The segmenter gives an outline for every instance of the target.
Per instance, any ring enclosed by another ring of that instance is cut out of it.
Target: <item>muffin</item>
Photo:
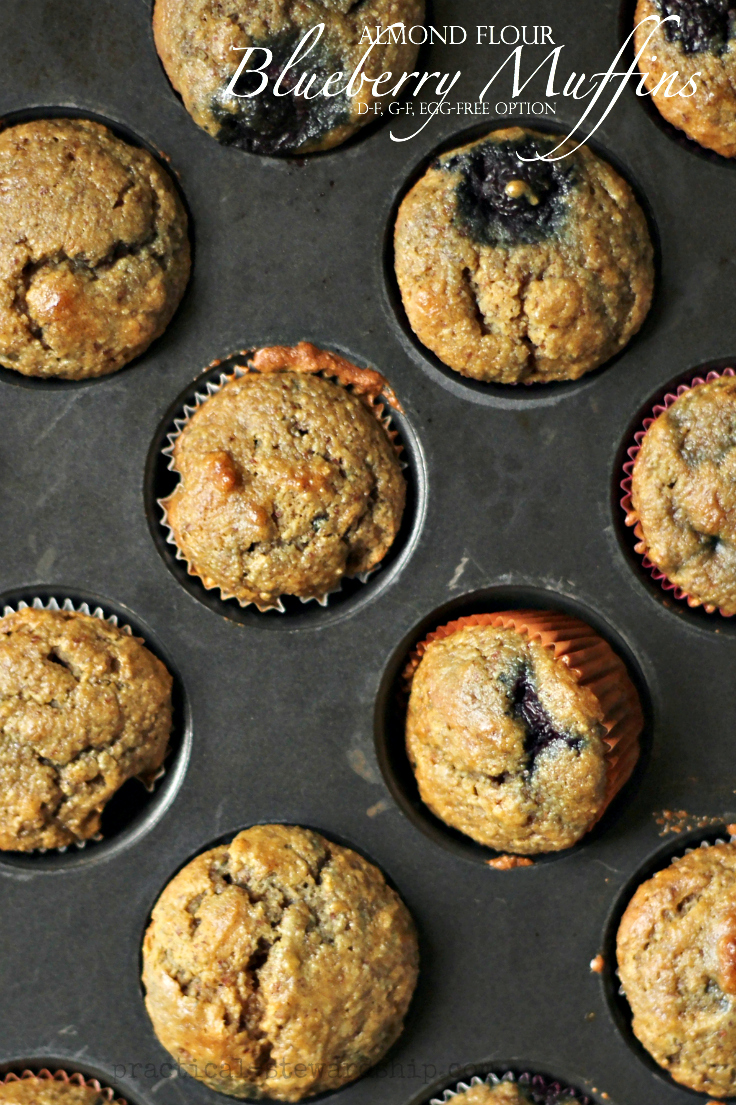
[[[213,0],[156,0],[153,19],[155,44],[168,77],[197,124],[220,141],[257,154],[280,155],[311,153],[339,145],[382,111],[391,87],[383,83],[376,94],[372,83],[386,71],[395,74],[394,86],[402,73],[413,69],[419,48],[408,40],[411,26],[423,23],[425,0],[265,0],[236,0],[226,8]],[[255,49],[244,65],[253,73],[243,72],[231,86],[249,46]],[[382,34],[374,46],[377,32],[400,22],[405,28]],[[360,80],[351,78],[360,70]]]
[[[736,403],[736,378],[722,375],[685,390],[650,423],[643,436],[631,470],[631,500],[627,521],[640,539],[636,549],[686,595],[692,605],[704,604],[711,611],[718,607],[726,615],[736,614]]]
[[[109,1090],[103,1090],[96,1081],[83,1082],[80,1076],[76,1081],[67,1078],[61,1079],[41,1075],[6,1081],[0,1081],[0,1105],[110,1105],[112,1094]]]
[[[608,360],[626,345],[642,324],[650,306],[654,282],[653,251],[644,216],[629,186],[613,169],[584,146],[575,151],[574,143],[521,128],[495,130],[484,138],[439,156],[402,201],[395,226],[395,272],[408,319],[419,340],[452,369],[475,380],[508,384],[574,380]],[[555,149],[554,160],[543,160]]]
[[[644,723],[638,696],[623,664],[606,643],[580,620],[544,611],[515,611],[469,617],[441,628],[420,645],[409,665],[410,693],[406,721],[406,748],[422,800],[436,817],[485,846],[524,855],[558,851],[572,846],[599,820],[610,801],[630,775],[638,756],[638,737]]]
[[[29,376],[80,380],[112,373],[142,353],[166,328],[184,292],[191,266],[186,213],[170,178],[147,151],[126,144],[101,125],[84,119],[45,119],[10,127],[0,133],[0,359],[3,366]]]
[[[185,866],[166,887],[153,911],[143,948],[146,1005],[159,1040],[183,1068],[218,1092],[244,1098],[267,1096],[281,1101],[296,1101],[349,1083],[378,1061],[398,1036],[416,983],[418,954],[414,927],[407,909],[376,867],[355,853],[305,829],[281,825],[258,825],[239,833],[230,844],[207,851]]]
[[[57,848],[88,840],[99,832],[101,815],[107,802],[130,777],[151,780],[164,762],[171,725],[171,676],[161,662],[137,639],[99,618],[72,611],[25,608],[0,618],[0,850],[12,851]]]
[[[260,350],[251,361],[252,372],[233,378],[199,407],[175,441],[171,464],[182,480],[162,504],[173,539],[189,570],[209,588],[219,587],[223,597],[257,605],[261,610],[278,607],[283,594],[320,600],[339,587],[342,579],[372,570],[386,555],[400,527],[407,492],[396,448],[382,420],[378,393],[392,395],[381,374],[357,368],[341,358],[303,342],[294,348],[274,347]],[[315,372],[337,375],[338,384]]]
[[[732,0],[638,0],[635,17],[636,28],[634,41],[645,86],[662,116],[696,142],[726,157],[736,156],[736,24]],[[664,19],[677,16],[657,28],[654,22],[642,23],[646,18]]]
[[[496,1084],[483,1083],[472,1085],[467,1089],[459,1091],[450,1098],[451,1105],[515,1105],[579,1105],[579,1099],[565,1089],[545,1085],[537,1090],[529,1085],[521,1085],[517,1082],[504,1081]]]
[[[618,969],[623,988],[633,1014],[632,1030],[653,1058],[681,1085],[717,1097],[736,1095],[736,1074],[733,1058],[736,1048],[736,844],[722,843],[696,849],[675,861],[639,887],[625,911],[617,936]]]

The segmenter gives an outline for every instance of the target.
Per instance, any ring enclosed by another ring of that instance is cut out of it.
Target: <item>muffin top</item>
[[[673,582],[701,602],[721,608],[726,614],[736,613],[736,377],[723,377],[687,390],[647,428],[632,470],[632,506],[640,524],[647,557]]]
[[[556,658],[552,649],[514,629],[484,625],[468,626],[429,644],[413,676],[406,725],[407,752],[416,776],[421,798],[437,817],[484,845],[523,854],[561,850],[572,845],[591,827],[604,808],[607,774],[602,706],[591,690],[579,684],[564,662]]]
[[[736,1045],[736,844],[724,843],[707,848],[699,847],[656,874],[638,888],[624,914],[617,938],[618,968],[623,988],[633,1013],[633,1031],[652,1056],[678,1082],[694,1090],[716,1097],[736,1095],[736,1075],[733,1062]]]
[[[0,1083],[0,1104],[5,1105],[109,1105],[110,1097],[105,1091],[71,1082],[66,1082],[54,1079],[34,1077]]]
[[[530,383],[577,378],[617,353],[640,327],[649,309],[653,286],[653,253],[645,218],[627,183],[587,148],[530,130],[513,128],[494,131],[483,139],[439,156],[402,202],[395,227],[395,270],[408,320],[419,339],[450,367],[477,380],[505,383]]]
[[[116,138],[106,127],[84,119],[45,119],[7,128],[0,135],[0,364],[28,376],[50,376],[77,380],[112,373],[145,350],[167,325],[183,293],[188,278],[190,261],[186,214],[171,180],[151,155]]]
[[[64,846],[93,837],[99,830],[101,812],[112,795],[129,777],[152,777],[164,760],[171,726],[171,677],[165,667],[140,641],[103,620],[80,613],[27,608],[0,618],[0,849],[25,851]]]
[[[185,866],[168,885],[154,908],[143,951],[146,1004],[159,1040],[184,1067],[215,1090],[238,1097],[266,1096],[290,1102],[338,1087],[360,1076],[382,1056],[399,1034],[417,978],[417,942],[411,917],[397,894],[387,886],[379,870],[355,853],[305,829],[280,825],[258,825],[240,833],[231,843],[204,853]]]
[[[164,504],[172,534],[189,567],[208,587],[218,586],[224,596],[265,608],[277,606],[282,594],[321,598],[339,587],[342,578],[368,571],[381,561],[398,533],[405,501],[405,484],[396,450],[378,417],[361,398],[331,380],[288,369],[271,373],[251,372],[232,380],[200,406],[177,439],[172,460],[182,480]]]
[[[542,1102],[546,1105],[579,1105],[565,1090],[560,1094],[535,1094],[531,1088],[510,1082],[505,1081],[498,1084],[492,1085],[485,1083],[473,1086],[467,1090],[459,1092],[451,1098],[450,1105],[457,1101],[457,1105],[537,1105]]]
[[[299,154],[328,149],[344,141],[383,108],[385,100],[374,96],[371,82],[388,70],[398,76],[412,69],[419,49],[405,33],[384,34],[369,51],[369,42],[377,39],[377,30],[400,22],[409,27],[423,23],[425,0],[234,0],[226,8],[215,0],[156,0],[153,21],[156,47],[167,74],[195,122],[220,141],[258,154],[277,155]],[[269,78],[266,86],[260,73],[241,74],[232,94],[227,91],[248,47],[257,48],[246,65]],[[323,24],[322,34],[313,31],[297,60],[289,64],[306,33]],[[357,78],[350,89],[348,83],[361,62],[365,80]],[[327,96],[320,93],[334,73],[341,76],[329,82]],[[390,90],[384,81],[379,90],[381,98]],[[275,82],[283,72],[278,95],[274,94]],[[360,104],[369,108],[360,115]],[[308,98],[300,93],[308,86]]]
[[[702,145],[728,157],[736,156],[736,24],[732,0],[638,0],[635,16],[635,47],[646,86],[663,117]],[[654,30],[654,22],[638,26],[644,20],[653,17],[664,19],[677,16]]]

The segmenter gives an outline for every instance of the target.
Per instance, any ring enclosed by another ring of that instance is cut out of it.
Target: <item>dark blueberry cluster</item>
[[[555,741],[564,741],[572,748],[577,749],[581,748],[581,740],[557,730],[539,698],[527,668],[525,666],[517,677],[512,693],[512,705],[514,716],[524,724],[526,730],[525,751],[529,758],[529,766],[532,770],[535,759],[548,745]]]
[[[476,145],[468,152],[437,161],[436,167],[462,173],[456,190],[457,200],[456,222],[478,244],[511,246],[536,243],[551,237],[559,228],[567,215],[567,198],[575,182],[575,169],[568,157],[559,161],[521,160],[547,154],[558,144],[557,140],[527,135],[520,141],[495,142],[491,140]]]
[[[734,37],[736,22],[736,5],[733,0],[655,0],[660,17],[675,16],[679,18],[679,24],[673,20],[664,24],[664,32],[668,41],[678,43],[686,54],[705,52],[720,54],[726,49],[730,38]]]
[[[293,31],[253,45],[269,48],[272,52],[272,61],[262,72],[268,76],[268,85],[255,97],[237,100],[237,110],[233,113],[224,103],[225,86],[212,101],[212,112],[220,127],[217,137],[220,142],[262,155],[290,155],[309,141],[318,139],[350,119],[350,99],[343,93],[333,97],[313,94],[324,85],[327,78],[342,67],[319,44],[287,73],[280,90],[289,95],[277,96],[273,93],[274,84],[286,66],[303,35]],[[248,73],[240,77],[235,88],[237,95],[253,91],[262,83],[260,73]],[[292,93],[303,73],[315,76],[310,92],[310,98]],[[253,54],[254,64],[258,64],[259,54]]]

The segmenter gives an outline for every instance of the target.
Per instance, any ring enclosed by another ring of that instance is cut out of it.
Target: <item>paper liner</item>
[[[408,689],[418,666],[429,645],[469,626],[489,626],[514,630],[554,651],[555,658],[564,662],[577,682],[591,690],[599,702],[603,711],[602,723],[606,731],[603,742],[606,747],[607,786],[602,807],[588,831],[598,822],[613,799],[629,779],[639,757],[639,738],[644,722],[639,697],[623,662],[603,639],[579,619],[557,612],[530,610],[519,610],[467,616],[439,627],[413,648],[402,677]]]
[[[10,1072],[0,1079],[0,1085],[30,1079],[38,1079],[46,1081],[56,1081],[68,1084],[89,1088],[101,1094],[114,1105],[127,1105],[124,1099],[115,1097],[114,1091],[108,1087],[103,1087],[97,1079],[87,1078],[81,1073],[68,1074],[65,1070],[58,1070],[52,1073],[49,1069],[43,1068],[37,1072],[25,1068],[20,1075]]]
[[[681,384],[675,392],[668,392],[661,403],[654,406],[651,414],[643,420],[641,429],[634,434],[634,444],[627,449],[628,460],[623,466],[624,477],[619,484],[624,494],[619,502],[625,514],[625,524],[632,528],[637,540],[634,549],[641,556],[643,566],[660,585],[664,591],[671,592],[678,601],[686,601],[691,608],[701,607],[709,614],[717,612],[726,619],[734,616],[713,604],[707,603],[684,590],[672,581],[648,558],[646,542],[638,514],[632,504],[632,476],[635,463],[647,430],[662,413],[671,407],[679,397],[698,386],[722,378],[736,375],[734,369],[727,368],[722,371],[711,371],[705,377],[697,376],[688,384]]]
[[[175,430],[167,435],[168,445],[160,452],[168,458],[167,468],[178,475],[174,456],[177,440],[193,416],[204,403],[228,384],[250,372],[270,374],[287,369],[294,371],[334,378],[358,397],[382,425],[399,459],[403,449],[381,398],[391,407],[403,414],[403,409],[387,380],[376,370],[360,368],[339,355],[322,350],[308,342],[300,342],[295,347],[273,346],[255,350],[242,350],[224,359],[215,359],[204,372],[210,372],[222,363],[242,356],[246,361],[246,365],[234,365],[231,373],[222,372],[218,381],[206,381],[202,390],[195,393],[192,403],[183,405],[184,417],[174,419]],[[186,564],[188,574],[198,579],[207,590],[219,590],[222,601],[236,600],[242,609],[254,604],[261,613],[270,610],[285,614],[285,608],[280,597],[274,601],[264,603],[243,599],[224,589],[214,580],[194,568],[178,545],[168,519],[167,506],[171,495],[156,501],[162,512],[162,524],[166,531],[166,542],[174,548],[176,558]],[[342,580],[338,586],[320,596],[298,597],[303,604],[314,601],[326,608],[330,594],[340,592]],[[380,562],[371,569],[353,576],[363,583],[382,566]]]
[[[536,1075],[526,1072],[517,1075],[509,1071],[500,1076],[492,1072],[484,1077],[474,1076],[467,1082],[459,1082],[453,1089],[446,1089],[441,1097],[432,1097],[427,1105],[446,1105],[460,1094],[466,1092],[476,1086],[486,1085],[490,1087],[498,1086],[505,1082],[515,1083],[529,1091],[536,1105],[555,1105],[558,1100],[565,1097],[570,1098],[581,1105],[593,1105],[592,1101],[574,1088],[541,1075]]]
[[[128,636],[134,636],[132,629],[128,624],[119,625],[117,615],[106,615],[100,606],[90,609],[89,603],[83,602],[76,606],[71,599],[65,598],[60,602],[53,596],[45,602],[39,597],[34,597],[30,603],[20,599],[15,605],[5,604],[2,609],[1,617],[30,608],[38,610],[63,611],[81,613],[107,622]],[[152,776],[143,777],[135,776],[150,794],[154,791],[159,780],[165,776],[167,768],[162,764]],[[53,849],[39,848],[23,853],[28,855],[45,854],[50,851],[57,853],[64,854],[72,845],[66,845]],[[102,834],[98,833],[86,839],[73,842],[74,847],[81,851],[90,842],[99,843],[103,838]]]

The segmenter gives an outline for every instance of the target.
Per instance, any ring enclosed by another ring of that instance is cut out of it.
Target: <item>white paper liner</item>
[[[520,1076],[509,1071],[501,1075],[491,1073],[484,1077],[474,1076],[467,1082],[459,1082],[454,1088],[445,1090],[442,1096],[430,1099],[429,1105],[446,1105],[460,1094],[465,1093],[474,1087],[486,1085],[492,1087],[500,1085],[505,1082],[517,1083],[521,1086],[534,1091],[533,1079],[541,1078],[545,1085],[541,1092],[556,1093],[570,1097],[581,1105],[592,1105],[590,1099],[574,1089],[555,1079],[524,1072]]]
[[[247,365],[234,365],[232,373],[222,372],[218,381],[205,381],[204,389],[194,393],[193,403],[183,404],[184,417],[174,419],[175,430],[167,434],[168,445],[161,450],[161,454],[167,458],[167,469],[180,476],[175,466],[174,452],[177,440],[193,416],[201,406],[227,384],[251,372],[257,375],[257,371]],[[174,548],[176,559],[184,562],[190,575],[197,579],[208,590],[218,590],[223,601],[235,600],[243,608],[254,605],[263,612],[272,610],[278,613],[287,613],[280,596],[270,605],[260,606],[252,600],[245,600],[225,590],[215,583],[208,583],[197,571],[193,570],[187,558],[178,545],[169,522],[164,499],[156,499],[157,504],[162,513],[162,524],[166,532],[166,542]],[[321,595],[308,597],[296,596],[302,604],[316,602],[323,607],[327,607],[330,595],[342,590],[342,579],[336,587]],[[373,568],[350,577],[364,583],[383,566],[381,561]],[[390,437],[391,419],[384,406],[384,413],[377,417]],[[230,360],[241,356],[246,358],[254,351],[244,350],[223,359]],[[222,360],[215,360],[206,371],[210,371],[220,364]],[[399,454],[399,461],[402,471],[408,467]],[[314,374],[323,376],[323,372]]]
[[[123,1099],[115,1096],[115,1092],[109,1087],[105,1087],[96,1078],[87,1078],[81,1073],[70,1074],[61,1068],[53,1072],[47,1068],[43,1068],[36,1072],[26,1068],[19,1074],[11,1071],[4,1076],[0,1076],[0,1085],[32,1079],[82,1086],[94,1090],[103,1096],[113,1105],[128,1105]]]
[[[76,605],[68,598],[62,599],[61,603],[53,596],[45,602],[39,597],[34,597],[30,603],[20,599],[15,605],[7,604],[3,606],[1,617],[30,608],[37,610],[62,611],[81,613],[107,622],[128,636],[133,636],[133,629],[127,624],[120,625],[116,614],[107,615],[99,605],[92,610],[86,601]],[[40,848],[21,853],[26,855],[53,853],[64,854],[72,846],[82,851],[89,842],[100,843],[104,838],[100,832],[87,839],[53,849]],[[138,779],[150,794],[154,791],[158,782],[167,772],[163,764],[148,782]]]

